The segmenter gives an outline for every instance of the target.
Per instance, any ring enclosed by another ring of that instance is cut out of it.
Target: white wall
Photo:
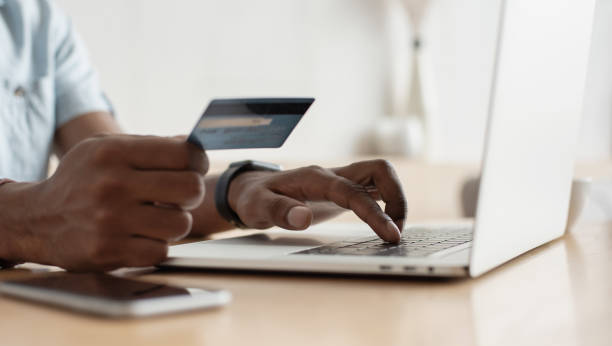
[[[424,78],[427,109],[428,157],[434,161],[478,161],[481,157],[493,71],[499,13],[501,0],[439,0],[433,2],[425,24],[424,39],[424,60],[429,63],[422,66]]]
[[[207,1],[187,0],[168,1],[154,0],[58,0],[86,40],[104,86],[117,109],[122,124],[129,132],[168,135],[188,132],[210,99],[216,97],[262,96],[314,96],[318,100],[282,149],[210,154],[235,157],[291,157],[312,158],[350,155],[365,146],[364,135],[382,110],[384,45],[380,38],[384,29],[382,2],[366,0],[320,0],[316,1],[286,0],[211,0]]]
[[[226,96],[314,96],[318,100],[282,149],[211,153],[212,158],[283,158],[326,159],[371,151],[370,134],[377,119],[389,111],[391,102],[387,72],[399,70],[389,66],[389,44],[401,44],[402,34],[390,41],[386,31],[399,18],[396,0],[177,0],[172,2],[157,0],[57,0],[70,15],[87,43],[106,90],[116,106],[122,124],[130,132],[169,135],[188,132],[210,98]],[[430,158],[437,161],[480,160],[482,142],[498,0],[434,0],[426,21],[424,73],[428,82],[430,114]],[[601,0],[594,43],[594,64],[589,81],[589,95],[580,151],[581,158],[596,159],[611,156],[612,67],[612,1]],[[410,77],[400,68],[405,79]]]
[[[429,138],[429,158],[434,161],[478,161],[481,156],[486,119],[487,97],[490,82],[497,13],[500,0],[437,0],[431,8],[426,23],[426,56],[431,65],[422,67],[429,76],[429,123],[431,130]],[[612,157],[612,0],[599,0],[595,16],[589,71],[586,84],[584,113],[577,158],[582,161],[602,160]],[[574,53],[569,49],[567,54]]]

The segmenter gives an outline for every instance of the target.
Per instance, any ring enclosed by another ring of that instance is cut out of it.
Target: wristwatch
[[[240,174],[249,171],[281,171],[281,166],[271,163],[249,160],[234,162],[228,168],[218,179],[215,189],[215,205],[218,212],[223,218],[238,228],[248,228],[240,219],[236,212],[230,208],[227,196],[230,184],[233,179]]]

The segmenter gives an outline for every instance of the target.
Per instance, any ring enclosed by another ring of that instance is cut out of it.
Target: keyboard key
[[[423,257],[453,247],[464,244],[472,240],[472,229],[462,229],[461,231],[445,229],[412,229],[403,232],[402,238],[399,244],[393,244],[384,242],[377,237],[360,238],[352,240],[347,240],[322,246],[298,252],[294,254],[342,255],[359,256],[387,256],[410,257]]]

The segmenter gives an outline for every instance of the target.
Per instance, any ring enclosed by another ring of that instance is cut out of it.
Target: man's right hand
[[[205,193],[204,176],[209,168],[206,153],[181,139],[144,136],[117,135],[96,137],[86,140],[77,145],[64,156],[55,174],[43,182],[31,185],[29,192],[30,202],[24,222],[25,233],[17,239],[18,259],[59,266],[70,270],[81,271],[97,270],[104,271],[127,266],[146,266],[156,264],[166,258],[169,243],[187,235],[191,229],[192,217],[189,211],[201,203]]]

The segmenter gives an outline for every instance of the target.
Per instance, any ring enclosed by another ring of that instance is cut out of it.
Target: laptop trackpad
[[[261,233],[240,237],[199,242],[174,246],[170,247],[169,257],[191,257],[204,258],[208,257],[221,258],[258,258],[284,255],[290,253],[324,245],[325,244],[339,240],[338,236],[328,235],[315,235],[309,232],[302,235],[301,232],[293,232],[289,233],[280,231],[282,232],[273,232]]]

